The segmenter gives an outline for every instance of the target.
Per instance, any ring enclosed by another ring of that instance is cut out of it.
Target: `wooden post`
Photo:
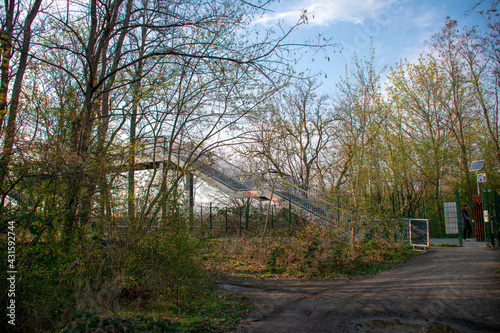
[[[475,231],[476,241],[485,241],[485,227],[483,217],[483,211],[482,206],[481,197],[477,196],[475,198],[474,196],[473,216],[475,224]]]

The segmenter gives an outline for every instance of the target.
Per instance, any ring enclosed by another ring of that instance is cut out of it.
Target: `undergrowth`
[[[83,237],[68,245],[54,237],[45,237],[36,242],[18,242],[16,248],[17,269],[15,326],[8,324],[4,315],[1,323],[2,331],[25,332],[220,332],[230,330],[244,314],[248,303],[236,296],[219,291],[211,277],[199,263],[197,251],[199,240],[192,237],[187,230],[164,228],[138,234],[125,241],[118,239],[106,239],[96,234]],[[7,292],[2,292],[0,299],[3,307],[7,304]],[[1,279],[1,289],[8,290],[7,279]],[[4,272],[8,271],[3,259],[0,268]],[[2,246],[2,257],[7,258],[6,249]]]
[[[408,259],[412,252],[405,246],[382,237],[357,240],[354,258],[348,241],[340,237],[332,230],[311,226],[299,231],[278,233],[263,238],[199,239],[193,237],[191,231],[178,227],[166,227],[137,233],[129,232],[128,238],[110,237],[91,231],[78,237],[71,243],[65,243],[48,228],[44,236],[20,239],[16,246],[17,279],[16,284],[16,326],[8,325],[3,316],[1,326],[16,332],[223,332],[233,330],[249,308],[249,301],[228,292],[221,292],[216,284],[220,275],[229,276],[332,278],[371,274]],[[8,300],[6,291],[0,295],[2,306],[6,306]],[[0,282],[2,290],[8,290],[7,278]],[[0,269],[7,273],[6,260],[1,260]],[[1,247],[2,257],[7,259],[7,248]]]
[[[398,263],[408,260],[415,254],[406,244],[397,243],[387,239],[373,238],[369,240],[361,240],[356,243],[355,256],[352,257],[350,244],[347,240],[343,240],[330,230],[310,227],[291,235],[289,233],[263,238],[258,237],[253,239],[238,238],[234,239],[216,239],[205,243],[202,256],[206,268],[214,272],[219,272],[226,275],[239,277],[250,276],[263,278],[270,277],[313,278],[328,278],[349,277],[361,275],[372,274],[391,267]]]

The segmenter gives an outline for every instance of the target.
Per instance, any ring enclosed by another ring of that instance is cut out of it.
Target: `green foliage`
[[[18,274],[16,284],[16,301],[18,305],[16,313],[17,328],[28,331],[35,329],[50,330],[58,322],[68,315],[75,306],[75,282],[78,276],[78,260],[76,251],[65,249],[57,242],[49,243],[39,242],[32,246],[27,243],[17,243],[16,248],[16,257]],[[2,289],[5,283],[2,279]],[[6,271],[6,267],[1,267]]]
[[[16,295],[19,304],[16,316],[17,328],[22,331],[51,331],[63,329],[67,332],[96,332],[100,331],[115,332],[133,331],[144,332],[203,331],[215,331],[230,327],[243,315],[241,300],[231,299],[230,295],[220,295],[213,287],[213,283],[199,264],[197,257],[198,241],[182,228],[169,228],[165,227],[137,236],[134,242],[126,243],[96,235],[82,237],[80,241],[69,244],[50,238],[42,238],[37,242],[23,242],[17,244],[18,277]],[[4,278],[0,287],[7,288]],[[8,271],[2,260],[2,270]],[[2,256],[7,252],[2,246]]]
[[[284,248],[278,246],[274,248],[273,248],[269,254],[268,260],[267,261],[267,265],[264,271],[264,272],[273,273],[281,273],[285,271],[285,267],[282,265],[277,264],[277,261],[278,257],[284,253]]]
[[[302,258],[299,265],[299,270],[303,272],[309,272],[317,266],[318,253],[321,249],[320,245],[320,240],[314,236],[308,241],[305,250],[301,251]]]
[[[119,317],[101,318],[91,311],[83,310],[77,312],[72,318],[72,322],[67,324],[62,332],[69,333],[103,332],[125,332],[129,331],[138,332],[178,332],[179,324],[167,319],[162,318],[155,320],[152,318],[141,315],[139,315],[129,319],[124,319]]]

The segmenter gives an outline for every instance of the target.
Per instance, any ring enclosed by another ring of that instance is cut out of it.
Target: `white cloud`
[[[431,10],[424,12],[412,19],[412,21],[417,28],[425,28],[434,27],[436,23],[440,20],[441,16],[436,11],[432,11]]]
[[[306,1],[299,1],[287,2],[286,7],[283,2],[278,4],[275,13],[269,13],[263,16],[260,21],[262,23],[274,22],[278,20],[283,20],[287,22],[296,22],[300,17],[302,10],[307,10],[309,20],[309,24],[325,26],[340,22],[348,22],[357,24],[361,24],[368,19],[374,19],[384,11],[388,11],[383,16],[387,16],[390,6],[401,0],[308,0]]]

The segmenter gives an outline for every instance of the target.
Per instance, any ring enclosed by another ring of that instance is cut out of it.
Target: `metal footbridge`
[[[192,162],[192,153],[185,149],[168,149],[167,141],[161,140],[145,142],[136,157],[135,165],[151,165],[151,163],[170,163],[180,168],[186,169],[209,184],[232,198],[257,198],[263,200],[273,200],[276,204],[290,205],[296,213],[314,223],[333,223],[341,221],[346,222],[354,220],[352,215],[338,199],[333,204],[330,196],[316,189],[288,176],[265,177],[264,173],[254,174],[246,171],[212,154]]]

